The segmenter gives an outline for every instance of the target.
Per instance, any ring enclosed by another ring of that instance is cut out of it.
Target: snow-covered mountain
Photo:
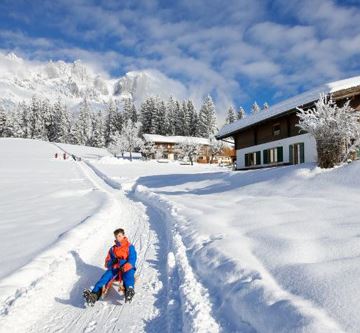
[[[132,71],[119,78],[111,78],[105,73],[99,73],[90,66],[79,60],[71,63],[60,61],[39,62],[22,59],[13,53],[5,54],[0,53],[0,105],[7,109],[15,107],[20,101],[29,100],[34,94],[52,101],[60,97],[65,101],[70,108],[77,108],[83,97],[87,97],[91,104],[101,107],[111,98],[121,101],[126,98],[131,98],[138,107],[147,96],[157,95],[165,100],[171,95],[179,99],[187,98],[187,89],[179,82],[169,78],[157,70]]]

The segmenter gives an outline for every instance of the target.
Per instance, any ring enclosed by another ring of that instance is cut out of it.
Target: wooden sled
[[[118,287],[117,289],[120,294],[125,294],[125,288],[123,284],[123,280],[119,281],[117,276],[116,276],[106,285],[104,286],[102,291],[101,298],[104,299],[112,286],[113,285],[118,285]],[[140,277],[136,275],[135,275],[135,286]]]

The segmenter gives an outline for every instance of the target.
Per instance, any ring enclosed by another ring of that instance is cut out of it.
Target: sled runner
[[[117,275],[115,278],[111,280],[108,284],[103,287],[101,299],[105,299],[106,296],[109,290],[113,284],[115,285],[119,285],[117,289],[120,294],[124,294],[125,296],[125,291],[126,291],[122,280],[119,280],[119,278]],[[136,274],[135,279],[135,284],[136,284],[139,278]]]

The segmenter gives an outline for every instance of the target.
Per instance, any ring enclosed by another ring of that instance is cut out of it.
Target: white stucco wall
[[[306,134],[299,135],[258,145],[242,149],[236,151],[237,158],[236,162],[237,166],[237,169],[245,168],[245,154],[253,152],[261,151],[261,165],[257,166],[268,166],[271,164],[263,164],[263,155],[262,151],[264,150],[282,146],[283,148],[283,163],[289,163],[289,145],[299,143],[304,143],[304,155],[305,163],[310,162],[316,162],[317,158],[316,143],[314,138],[310,134],[306,133]]]

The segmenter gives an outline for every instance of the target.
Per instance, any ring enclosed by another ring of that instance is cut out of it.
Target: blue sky
[[[221,109],[232,103],[238,108],[241,104],[248,111],[254,99],[261,105],[266,101],[271,104],[323,83],[360,74],[360,0],[337,1],[333,0],[220,0],[194,0],[172,1],[144,0],[109,0],[105,1],[77,0],[40,1],[0,0],[0,50],[5,52],[12,51],[28,59],[44,61],[61,59],[69,61],[80,59],[113,76],[119,76],[131,70],[156,69],[168,76],[180,81],[196,95],[211,93]]]

